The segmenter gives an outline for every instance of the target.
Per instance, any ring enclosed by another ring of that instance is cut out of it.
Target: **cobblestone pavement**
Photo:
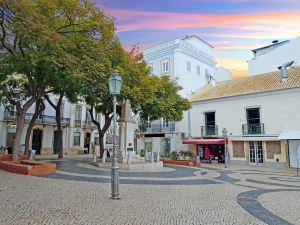
[[[110,200],[110,171],[90,167],[85,159],[70,159],[58,162],[58,174],[42,177],[25,176],[8,173],[0,170],[0,224],[10,225],[37,224],[114,224],[118,225],[145,224],[180,224],[184,225],[195,224],[235,224],[240,225],[247,224],[300,224],[300,180],[298,176],[280,171],[251,168],[238,169],[238,168],[227,169],[204,167],[206,168],[169,167],[165,171],[144,173],[124,172],[120,174],[120,188],[122,200]]]

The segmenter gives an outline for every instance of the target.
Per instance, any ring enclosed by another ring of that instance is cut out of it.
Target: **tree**
[[[151,72],[141,54],[126,53],[117,39],[106,50],[108,53],[110,62],[110,66],[104,75],[105,75],[105,81],[101,80],[102,81],[101,85],[98,85],[97,81],[91,82],[85,82],[85,101],[91,106],[90,113],[92,121],[97,127],[99,135],[100,156],[102,156],[104,149],[104,143],[103,139],[105,134],[111,123],[112,117],[112,97],[109,92],[108,87],[108,79],[114,69],[118,70],[122,76],[123,80],[122,91],[120,96],[118,96],[118,101],[122,101],[124,98],[130,100],[133,111],[143,119],[150,117],[153,120],[163,117],[169,120],[181,120],[184,111],[190,108],[190,104],[187,99],[182,98],[178,93],[181,88],[167,76],[159,77],[151,75]],[[101,113],[104,117],[104,123],[101,128],[99,121],[96,121],[94,117],[94,113]],[[121,105],[117,108],[117,112],[120,116],[121,109]]]
[[[44,16],[38,13],[36,2],[28,0],[4,0],[0,2],[0,41],[2,49],[0,61],[0,81],[1,97],[3,101],[4,97],[10,104],[15,105],[17,113],[17,123],[16,134],[13,147],[13,159],[17,161],[21,136],[24,125],[25,114],[31,105],[48,93],[47,86],[48,81],[52,79],[52,74],[64,67],[70,62],[67,59],[62,57],[66,55],[56,36],[54,31],[47,26],[48,22]],[[21,76],[23,79],[15,79],[15,75]]]
[[[104,43],[103,40],[113,38],[114,32],[113,21],[108,17],[92,3],[86,0],[70,0],[66,1],[56,0],[52,1],[42,0],[30,1],[32,0],[4,0],[0,2],[0,41],[4,50],[1,55],[0,76],[2,95],[12,104],[16,106],[18,115],[16,137],[14,143],[14,159],[17,159],[21,135],[24,124],[25,113],[32,104],[51,92],[58,94],[61,96],[71,92],[66,87],[70,80],[77,80],[86,73],[86,69],[80,67],[84,64],[82,61],[90,63],[95,62],[95,60],[91,61],[88,55],[92,49],[88,44],[92,41]],[[27,90],[26,95],[22,95],[22,98],[10,98],[14,93],[13,88],[3,83],[11,74],[22,74],[27,78],[26,82]],[[60,145],[62,152],[62,133],[60,123],[60,104],[55,106],[57,121],[61,138]],[[74,91],[72,97],[77,93]],[[89,74],[94,73],[89,70]],[[79,51],[82,54],[78,56]]]

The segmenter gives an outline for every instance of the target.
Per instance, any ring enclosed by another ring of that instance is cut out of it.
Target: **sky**
[[[193,0],[93,0],[107,14],[115,18],[116,28],[117,35],[126,49],[131,49],[133,45],[138,45],[141,50],[163,42],[178,38],[183,38],[187,35],[196,35],[214,46],[215,56],[217,62],[217,66],[222,66],[230,70],[235,78],[247,75],[247,61],[253,57],[251,50],[260,47],[271,44],[273,40],[277,40],[282,41],[295,38],[300,36],[300,0]]]

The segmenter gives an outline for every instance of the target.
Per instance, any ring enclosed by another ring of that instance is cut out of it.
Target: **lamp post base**
[[[111,168],[111,180],[112,178],[111,187],[111,199],[120,199],[119,188],[119,166],[117,165],[113,165]]]

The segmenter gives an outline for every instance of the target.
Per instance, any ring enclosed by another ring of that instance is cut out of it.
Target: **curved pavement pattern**
[[[268,224],[273,225],[280,224],[300,224],[300,201],[291,201],[300,197],[300,178],[293,174],[289,174],[279,170],[271,170],[255,168],[234,168],[226,169],[207,167],[196,168],[168,166],[165,171],[155,172],[120,172],[120,184],[122,199],[118,201],[109,200],[110,192],[110,171],[97,168],[89,165],[87,160],[71,160],[51,161],[57,164],[57,174],[39,177],[30,177],[0,172],[0,224],[223,224]]]

